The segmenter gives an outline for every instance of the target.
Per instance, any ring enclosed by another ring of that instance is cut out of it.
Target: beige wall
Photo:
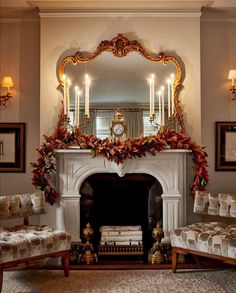
[[[210,180],[208,189],[214,192],[223,192],[236,193],[236,172],[229,171],[219,172],[220,171],[215,172],[215,121],[236,121],[236,102],[231,100],[232,93],[229,90],[231,83],[227,78],[229,69],[236,69],[236,21],[203,21],[201,27],[201,74],[202,90],[201,94],[202,98],[202,143],[207,146]]]
[[[30,162],[35,161],[37,157],[35,150],[39,144],[39,20],[28,21],[13,20],[9,21],[0,21],[0,77],[2,82],[3,75],[11,75],[13,79],[14,85],[12,93],[13,97],[8,104],[7,108],[0,107],[0,122],[26,122],[26,173],[0,173],[0,195],[6,195],[18,193],[30,192],[34,190],[31,181],[31,171]]]

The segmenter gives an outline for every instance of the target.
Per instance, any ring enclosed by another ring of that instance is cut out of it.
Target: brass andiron
[[[163,250],[163,245],[161,244],[161,240],[164,236],[164,234],[163,230],[159,224],[157,224],[155,228],[154,228],[152,232],[152,236],[156,241],[153,245],[149,253],[148,259],[149,263],[154,264],[158,264],[165,263],[166,261],[166,256]]]
[[[83,244],[83,250],[82,254],[79,255],[78,261],[79,263],[88,264],[92,264],[97,263],[98,259],[97,258],[97,254],[94,253],[94,250],[93,245],[90,241],[93,236],[94,232],[89,222],[83,230],[82,235],[85,240],[85,244]]]

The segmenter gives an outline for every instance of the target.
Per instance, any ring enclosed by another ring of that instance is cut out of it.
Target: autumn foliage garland
[[[194,142],[184,133],[179,133],[173,130],[162,128],[156,135],[148,136],[142,136],[133,139],[129,138],[125,140],[111,140],[107,138],[102,140],[93,135],[76,134],[68,132],[64,125],[65,117],[61,114],[56,128],[54,132],[51,136],[44,136],[45,141],[37,151],[39,156],[37,162],[31,164],[34,168],[32,181],[34,186],[45,192],[46,199],[51,205],[59,199],[59,195],[52,184],[52,178],[56,171],[55,164],[55,160],[56,154],[55,150],[60,149],[65,149],[72,145],[77,145],[82,149],[90,149],[94,157],[99,156],[104,156],[105,158],[118,164],[122,163],[124,160],[143,157],[148,153],[155,155],[157,151],[159,152],[169,146],[172,149],[188,149],[192,151],[191,154],[193,159],[195,172],[194,180],[191,186],[191,192],[193,196],[197,189],[204,191],[209,179],[207,169],[207,155],[203,148]]]

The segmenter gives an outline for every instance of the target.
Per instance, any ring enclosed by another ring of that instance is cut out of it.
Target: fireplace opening
[[[80,200],[81,232],[87,223],[90,223],[94,231],[94,241],[95,250],[97,250],[100,243],[101,237],[100,228],[103,226],[141,226],[143,234],[143,255],[144,259],[147,259],[147,254],[151,247],[154,240],[152,237],[152,230],[156,225],[157,223],[162,224],[162,200],[161,195],[163,192],[161,185],[156,178],[148,174],[127,174],[123,177],[119,177],[116,173],[98,173],[88,177],[83,183],[80,190],[81,199]]]

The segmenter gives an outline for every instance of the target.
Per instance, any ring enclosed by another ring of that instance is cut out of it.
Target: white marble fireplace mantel
[[[80,196],[79,192],[82,184],[86,178],[93,174],[100,173],[116,173],[121,177],[128,173],[144,173],[154,176],[161,184],[163,191],[162,197],[163,201],[163,228],[166,236],[172,230],[180,226],[185,224],[186,218],[186,155],[191,151],[180,149],[176,150],[168,149],[156,153],[156,157],[149,154],[145,157],[125,160],[123,164],[117,164],[109,161],[103,157],[93,157],[90,150],[69,149],[65,150],[57,150],[57,158],[56,162],[57,174],[56,181],[58,190],[60,194],[60,200],[56,209],[56,228],[65,230],[72,234],[72,241],[80,241]]]

